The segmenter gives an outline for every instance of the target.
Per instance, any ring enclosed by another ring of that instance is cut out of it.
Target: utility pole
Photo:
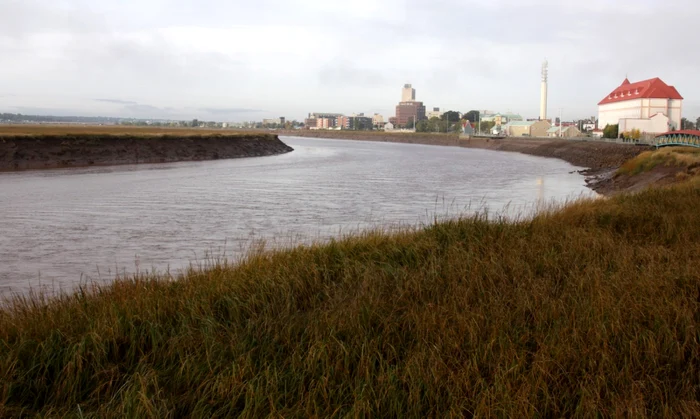
[[[562,116],[563,108],[560,108],[560,113],[559,134],[560,139],[562,136],[562,129],[563,121]]]

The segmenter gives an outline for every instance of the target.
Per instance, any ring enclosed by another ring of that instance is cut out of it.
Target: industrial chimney
[[[548,85],[548,63],[546,59],[542,65],[542,69],[541,76],[542,74],[541,91],[540,116],[540,120],[547,120],[547,107]]]

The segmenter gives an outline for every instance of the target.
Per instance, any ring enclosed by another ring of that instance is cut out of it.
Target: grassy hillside
[[[665,147],[654,151],[647,151],[628,161],[618,169],[618,174],[627,175],[636,175],[642,173],[648,172],[657,167],[669,167],[678,172],[683,172],[683,169],[687,169],[696,174],[700,168],[700,149],[691,147]]]
[[[465,415],[522,417],[617,416],[700,416],[700,211],[700,183],[693,181],[669,188],[575,204],[520,223],[474,217],[431,225],[423,229],[392,234],[373,232],[324,245],[300,247],[275,253],[253,252],[244,264],[191,272],[175,283],[149,276],[120,281],[109,287],[45,302],[36,297],[15,301],[0,317],[0,416],[169,417],[281,416],[286,417],[437,417]]]

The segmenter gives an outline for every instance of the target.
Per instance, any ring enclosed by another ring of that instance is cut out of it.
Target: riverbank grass
[[[0,317],[0,416],[97,417],[441,417],[452,416],[569,417],[573,416],[696,417],[700,414],[700,211],[700,184],[696,181],[603,200],[577,202],[517,223],[477,216],[436,223],[419,230],[393,233],[370,232],[325,244],[274,252],[256,251],[237,266],[222,264],[203,270],[192,270],[177,282],[146,275],[122,280],[112,285],[41,302],[35,298],[15,299]]]
[[[700,149],[691,147],[665,147],[657,150],[644,152],[626,162],[618,170],[618,174],[628,175],[632,176],[650,171],[659,166],[676,168],[680,171],[700,167]]]

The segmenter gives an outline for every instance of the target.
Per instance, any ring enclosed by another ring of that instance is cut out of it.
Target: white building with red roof
[[[619,133],[627,132],[638,128],[642,133],[657,134],[677,129],[681,127],[682,104],[683,98],[675,88],[668,85],[658,78],[632,83],[626,78],[621,85],[599,102],[599,108],[598,127],[602,130],[605,126],[619,124]]]

